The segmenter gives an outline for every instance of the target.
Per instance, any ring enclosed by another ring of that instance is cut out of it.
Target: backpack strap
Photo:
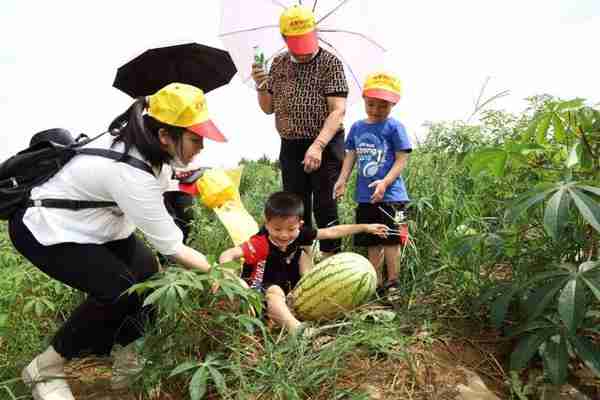
[[[73,210],[77,210],[93,208],[100,208],[113,207],[117,206],[117,202],[107,201],[95,201],[79,200],[57,199],[43,199],[39,200],[28,200],[25,207],[42,207],[66,209]],[[134,157],[115,151],[106,149],[86,148],[73,148],[77,154],[101,156],[107,158],[112,159],[119,162],[123,162],[133,167],[146,172],[154,176],[154,173],[150,165]]]
[[[88,148],[75,148],[76,154],[94,155],[112,159],[119,162],[123,162],[131,166],[149,173],[152,175],[155,175],[150,165],[138,159],[127,154],[111,150],[106,149]]]
[[[113,207],[117,206],[117,202],[105,201],[93,201],[79,200],[57,199],[43,199],[39,200],[28,200],[25,207],[37,207],[58,208],[63,209],[78,210],[92,208],[100,208]]]

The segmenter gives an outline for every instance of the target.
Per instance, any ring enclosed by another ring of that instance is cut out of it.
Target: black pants
[[[333,187],[340,173],[344,155],[344,134],[341,130],[334,137],[323,151],[321,165],[319,169],[311,173],[304,172],[303,159],[308,148],[314,140],[296,139],[282,139],[280,154],[280,161],[284,190],[295,193],[303,199],[305,208],[304,221],[307,226],[312,226],[312,219],[313,209],[317,227],[322,228],[339,224],[338,217],[337,204],[333,196]],[[341,239],[323,240],[319,244],[322,252],[339,252],[341,245]]]
[[[49,276],[88,294],[87,299],[73,311],[69,318],[59,330],[52,341],[52,345],[59,354],[68,359],[85,354],[108,355],[115,342],[125,346],[140,337],[146,324],[154,319],[153,312],[149,307],[142,307],[143,299],[136,295],[122,294],[134,284],[146,280],[158,270],[158,263],[151,250],[139,239],[133,235],[125,239],[101,244],[87,244],[67,243],[45,246],[39,243],[22,221],[24,211],[18,211],[9,221],[9,233],[14,247],[33,264]]]

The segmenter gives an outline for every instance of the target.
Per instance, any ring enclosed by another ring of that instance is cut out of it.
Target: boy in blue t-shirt
[[[405,208],[409,200],[401,173],[406,164],[408,156],[412,149],[403,124],[390,116],[391,111],[400,98],[401,88],[400,81],[395,77],[385,73],[377,73],[369,76],[364,84],[363,95],[367,118],[353,123],[346,140],[346,153],[341,173],[334,187],[334,196],[339,199],[345,192],[347,182],[355,163],[358,163],[355,199],[358,204],[356,211],[356,223],[384,223],[399,234],[383,238],[368,234],[357,234],[354,238],[354,245],[367,247],[369,259],[379,274],[384,259],[387,269],[387,277],[381,277],[378,292],[381,294],[398,284],[398,273],[396,263],[399,257],[400,245],[406,243],[408,236],[406,225],[400,225],[404,215]]]

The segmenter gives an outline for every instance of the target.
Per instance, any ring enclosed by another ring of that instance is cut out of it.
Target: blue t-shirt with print
[[[384,121],[379,123],[369,123],[363,120],[353,124],[348,134],[345,146],[347,150],[356,152],[357,180],[355,199],[357,203],[368,203],[376,187],[370,188],[367,186],[376,180],[383,179],[392,167],[396,159],[395,153],[402,151],[411,152],[412,148],[403,124],[392,118],[388,118]],[[409,200],[403,179],[400,175],[386,190],[382,202],[396,202]]]

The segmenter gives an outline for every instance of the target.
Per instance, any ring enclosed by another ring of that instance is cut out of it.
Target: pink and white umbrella
[[[288,50],[279,32],[279,17],[285,8],[298,4],[312,9],[317,23],[317,32],[320,46],[336,55],[344,64],[346,77],[350,90],[347,104],[352,104],[361,98],[362,86],[367,75],[382,68],[385,49],[376,39],[377,20],[368,16],[375,12],[385,12],[378,3],[372,0],[237,0],[221,0],[221,24],[219,36],[232,57],[243,82],[254,85],[251,76],[251,69],[254,59],[254,47],[258,45],[264,53],[267,63],[277,55]]]

